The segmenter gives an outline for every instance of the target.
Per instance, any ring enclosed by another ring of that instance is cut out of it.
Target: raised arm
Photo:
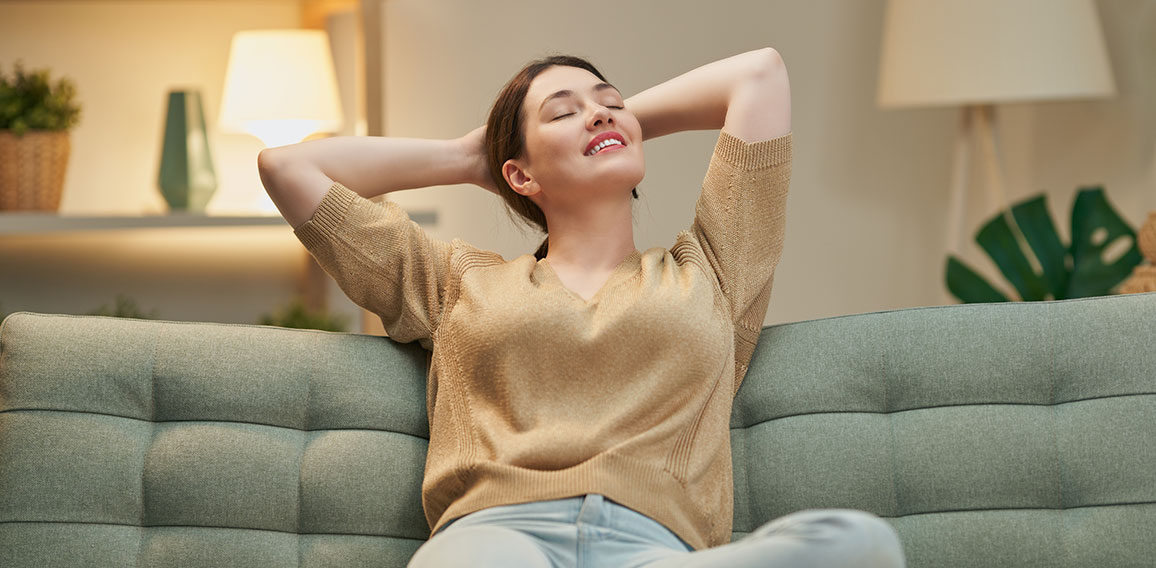
[[[632,96],[625,101],[625,107],[637,116],[641,124],[644,140],[682,131],[722,129],[748,143],[776,138],[791,131],[790,112],[790,90],[786,68],[779,53],[771,47],[740,54],[704,65]]]
[[[258,157],[258,168],[263,185],[286,220],[295,228],[306,222],[314,213],[335,181],[368,198],[394,191],[441,185],[472,183],[495,192],[485,167],[480,128],[460,138],[448,140],[372,137],[338,137],[321,139],[263,150]]]

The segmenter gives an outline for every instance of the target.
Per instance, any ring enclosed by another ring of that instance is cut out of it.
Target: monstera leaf
[[[976,235],[976,241],[992,260],[1024,301],[1057,300],[1110,294],[1111,289],[1127,278],[1142,258],[1136,242],[1136,233],[1115,211],[1107,200],[1102,187],[1091,187],[1079,191],[1072,209],[1071,229],[1072,241],[1068,246],[1063,245],[1048,212],[1045,194],[1030,198],[1012,207],[1012,214],[1043,273],[1036,273],[1015,238],[1002,212],[986,223]],[[1010,300],[954,255],[949,255],[946,264],[946,281],[949,291],[964,303],[1001,302]],[[1131,244],[1127,251],[1109,264],[1103,254],[1120,239],[1127,239]]]

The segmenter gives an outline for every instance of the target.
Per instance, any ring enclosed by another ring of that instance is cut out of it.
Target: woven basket
[[[70,140],[68,131],[27,131],[22,138],[7,130],[0,130],[0,210],[15,211],[56,211],[59,207],[70,150]]]
[[[1156,264],[1156,211],[1150,211],[1146,222],[1137,233],[1137,240],[1138,246],[1144,257],[1154,264]]]

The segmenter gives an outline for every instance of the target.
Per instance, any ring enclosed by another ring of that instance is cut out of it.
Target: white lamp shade
[[[888,0],[884,23],[878,89],[878,106],[886,108],[920,106],[981,104],[1115,96],[1115,87],[1098,16],[1092,0]]]
[[[316,132],[333,132],[340,129],[344,119],[341,107],[331,51],[326,32],[318,30],[260,30],[237,32],[232,41],[218,126],[225,132],[246,132],[260,137],[268,147],[295,143]]]

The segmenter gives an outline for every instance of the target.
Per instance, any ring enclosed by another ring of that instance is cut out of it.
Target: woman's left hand
[[[486,125],[475,129],[458,139],[468,166],[468,182],[484,189],[496,195],[500,195],[497,187],[490,173],[487,161],[487,154],[485,144],[485,137]]]

